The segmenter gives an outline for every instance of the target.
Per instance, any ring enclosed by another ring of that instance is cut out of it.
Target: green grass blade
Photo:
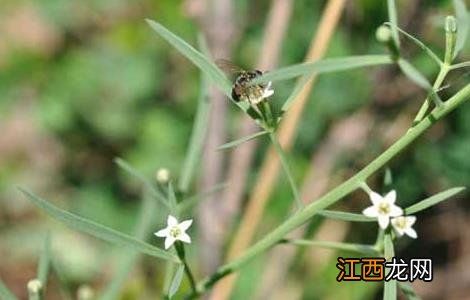
[[[201,202],[207,199],[212,195],[222,190],[228,186],[226,183],[222,183],[215,186],[210,189],[199,194],[197,194],[191,197],[184,199],[179,203],[178,204],[178,208],[177,210],[179,214],[181,214],[187,211]]]
[[[9,290],[1,279],[0,280],[0,298],[3,300],[18,300],[18,298]]]
[[[180,265],[175,273],[168,292],[168,296],[170,299],[175,295],[179,288],[181,284],[184,273],[184,265]]]
[[[398,282],[398,286],[402,291],[405,295],[408,300],[421,300],[421,299],[416,293],[411,285],[407,282]]]
[[[181,173],[181,177],[178,183],[178,188],[181,192],[186,193],[190,186],[203,148],[207,130],[209,121],[210,104],[207,87],[208,85],[206,76],[202,74],[200,82],[200,91],[198,99],[198,103],[191,136],[190,139],[189,145]],[[202,38],[200,38],[200,47],[204,49],[208,48]],[[204,54],[207,50],[203,50]]]
[[[45,213],[55,219],[75,229],[89,234],[103,240],[119,245],[156,257],[166,260],[171,260],[176,262],[180,261],[176,256],[135,238],[110,228],[61,209],[53,205],[46,200],[36,196],[25,189],[19,188],[20,191],[35,205]]]
[[[151,181],[147,179],[144,175],[131,166],[129,163],[124,160],[120,158],[117,158],[113,161],[120,167],[134,177],[141,182],[144,187],[162,204],[167,208],[169,208],[169,206],[164,195],[158,190],[155,188]]]
[[[414,214],[427,208],[435,205],[443,201],[447,200],[453,196],[465,190],[465,187],[455,187],[447,190],[434,195],[423,200],[413,205],[412,205],[405,209],[405,213],[408,214]]]
[[[204,55],[186,42],[159,23],[155,21],[146,19],[146,20],[150,27],[169,43],[184,56],[188,59],[210,78],[228,97],[231,97],[231,84],[220,69],[215,66],[208,57]]]
[[[308,75],[342,71],[368,66],[388,64],[392,63],[392,59],[387,55],[362,55],[358,56],[353,56],[337,58],[329,58],[309,63],[296,64],[275,70],[266,73],[259,77],[258,77],[251,81],[253,84],[269,82],[270,81],[278,81],[285,80],[304,75]]]
[[[243,137],[241,138],[236,140],[222,145],[217,148],[218,151],[222,150],[226,150],[232,148],[249,141],[257,138],[264,135],[268,134],[270,132],[265,131],[261,131],[245,137]]]
[[[427,91],[435,102],[436,106],[440,106],[443,104],[442,101],[427,79],[412,65],[408,61],[404,59],[400,58],[397,63],[400,68],[406,77]]]
[[[470,30],[470,13],[467,11],[464,0],[453,0],[454,7],[457,21],[457,35],[455,48],[454,55],[454,59],[457,55],[463,49]]]
[[[46,287],[50,268],[52,255],[51,254],[51,241],[50,232],[47,232],[43,243],[43,246],[39,260],[37,272],[37,277],[41,282],[44,288]]]
[[[373,245],[355,244],[349,243],[345,243],[322,241],[316,241],[300,239],[295,239],[293,240],[287,239],[281,241],[281,243],[299,246],[311,246],[330,249],[337,250],[345,251],[349,251],[361,254],[374,255],[379,255]]]
[[[397,298],[397,281],[395,280],[384,281],[384,290],[383,299],[386,300],[396,300]],[[391,236],[388,232],[387,234],[384,235],[384,251],[385,259],[389,262],[394,255],[394,248]]]
[[[298,95],[309,81],[310,80],[310,76],[306,76],[304,75],[298,79],[296,84],[293,90],[283,105],[281,109],[281,115],[290,109],[290,108],[294,102],[297,98]]]
[[[122,259],[119,259],[118,266],[112,278],[104,289],[99,299],[104,300],[110,300],[117,299],[120,291],[124,283],[135,264],[139,256],[139,252],[129,251],[124,251],[121,253]],[[134,230],[134,236],[140,240],[145,240],[153,227],[154,213],[157,208],[156,202],[148,195],[144,193],[137,221]]]
[[[452,65],[450,69],[453,70],[457,69],[462,68],[470,67],[470,61],[465,61],[467,62],[464,62]]]
[[[374,218],[371,218],[364,215],[360,214],[346,212],[327,210],[322,210],[318,212],[318,215],[320,215],[327,218],[345,221],[358,222],[374,222],[378,221]]]
[[[392,36],[395,43],[395,44],[399,50],[400,48],[400,42],[398,30],[397,31],[398,25],[398,18],[395,0],[387,0],[387,8],[388,12],[389,20],[392,25]]]
[[[389,27],[396,28],[400,34],[401,33],[425,51],[426,54],[436,62],[439,66],[443,63],[441,59],[428,47],[421,41],[404,30],[397,26],[389,22],[385,22],[385,24],[391,26]]]

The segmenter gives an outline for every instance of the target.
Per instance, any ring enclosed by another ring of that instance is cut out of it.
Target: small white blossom
[[[414,239],[418,238],[417,237],[417,233],[412,227],[416,221],[416,217],[414,216],[400,216],[391,219],[391,223],[398,236],[402,236],[405,234]]]
[[[169,214],[167,221],[167,227],[153,234],[159,237],[165,237],[165,249],[170,248],[175,242],[175,241],[179,240],[186,243],[191,243],[191,239],[189,235],[185,232],[192,224],[193,220],[186,220],[179,223],[177,219]]]
[[[396,199],[396,192],[393,190],[386,195],[384,197],[375,192],[371,191],[369,194],[370,199],[373,205],[363,210],[363,214],[369,217],[377,218],[379,224],[382,229],[386,229],[390,222],[390,217],[397,217],[402,215],[403,211],[401,208],[394,204]]]
[[[30,293],[36,294],[40,292],[41,291],[43,287],[42,282],[38,279],[33,279],[27,282],[27,288]]]
[[[274,90],[272,87],[272,82],[268,82],[268,83],[263,89],[261,95],[258,97],[253,94],[254,95],[249,95],[249,102],[253,104],[257,104],[264,100],[264,99],[268,98],[274,94]]]

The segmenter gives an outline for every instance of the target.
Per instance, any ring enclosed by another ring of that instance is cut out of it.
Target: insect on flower
[[[249,103],[254,105],[259,103],[265,99],[273,95],[274,91],[272,88],[272,83],[270,82],[266,84],[249,84],[250,81],[262,75],[263,73],[262,71],[258,70],[247,71],[231,62],[227,60],[223,59],[217,59],[216,62],[217,66],[229,74],[235,74],[236,76],[235,80],[232,87],[232,97],[234,101],[248,101]]]

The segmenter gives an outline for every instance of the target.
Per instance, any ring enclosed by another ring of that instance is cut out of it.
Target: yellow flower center
[[[174,238],[178,237],[181,233],[181,231],[179,227],[175,226],[173,227],[169,230],[170,237],[171,235]]]
[[[397,227],[401,229],[407,228],[406,227],[407,223],[405,218],[404,217],[400,217],[396,219],[396,224],[395,222],[396,227]]]
[[[390,207],[389,203],[385,202],[381,202],[378,207],[378,212],[381,214],[388,215],[390,212]]]

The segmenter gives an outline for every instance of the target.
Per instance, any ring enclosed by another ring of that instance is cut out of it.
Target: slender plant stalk
[[[193,293],[197,293],[196,284],[194,277],[192,273],[189,265],[185,257],[185,251],[184,246],[182,242],[177,241],[174,245],[176,250],[177,254],[184,266],[184,271],[189,281]]]
[[[452,111],[460,105],[470,99],[470,84],[468,84],[446,102],[441,108],[433,110],[427,117],[417,124],[384,152],[354,176],[329,192],[318,200],[313,202],[284,222],[251,247],[242,255],[230,262],[220,267],[215,273],[198,283],[196,292],[189,296],[193,299],[206,291],[220,279],[229,274],[238,270],[258,255],[271,247],[284,238],[284,236],[307,221],[319,211],[335,203],[359,187],[367,178],[385,165],[393,158],[414,141],[436,122]]]
[[[293,176],[290,169],[287,159],[286,155],[275,134],[276,133],[270,132],[269,136],[276,151],[279,156],[281,163],[287,177],[293,193],[296,205],[299,210],[303,208],[304,206],[303,204]]]

